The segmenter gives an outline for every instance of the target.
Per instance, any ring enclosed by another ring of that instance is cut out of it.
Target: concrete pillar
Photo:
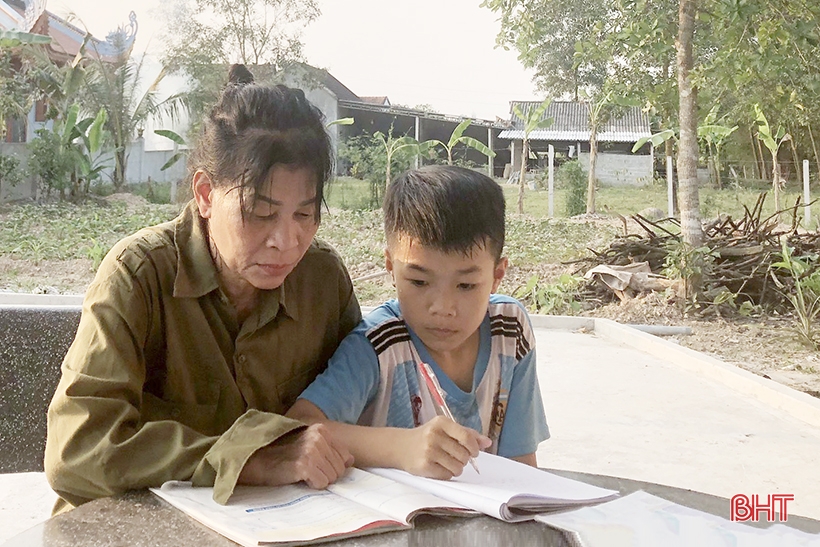
[[[492,152],[494,149],[494,141],[493,136],[492,127],[487,127],[487,136],[488,147]],[[488,156],[488,176],[492,178],[494,177],[494,156]]]
[[[553,145],[549,143],[548,148],[548,216],[552,219],[554,216],[554,156],[555,154]]]
[[[674,197],[673,167],[673,160],[672,156],[666,156],[667,191],[668,211],[668,217],[673,219],[675,210]]]
[[[803,179],[804,201],[805,205],[804,210],[804,228],[808,230],[810,229],[811,219],[811,205],[810,207],[811,200],[810,189],[809,166],[809,160],[804,159],[802,163],[803,173]]]
[[[419,142],[421,142],[421,122],[419,116],[415,116],[415,139]],[[414,165],[417,170],[420,166],[420,155],[416,155],[414,162]]]

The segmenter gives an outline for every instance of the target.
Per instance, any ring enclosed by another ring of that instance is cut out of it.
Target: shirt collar
[[[177,272],[174,287],[174,297],[192,297],[197,298],[209,293],[219,287],[217,271],[209,250],[204,220],[200,216],[195,201],[191,200],[176,221],[175,232],[175,238],[177,249]]]

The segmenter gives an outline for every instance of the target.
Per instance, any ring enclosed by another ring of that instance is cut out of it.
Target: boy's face
[[[421,245],[414,238],[399,236],[389,243],[386,252],[386,268],[392,275],[401,309],[406,322],[433,354],[457,351],[476,333],[486,314],[489,295],[497,289],[506,271],[507,259],[503,258],[497,262],[485,245],[478,245],[467,255],[458,252],[446,253]]]

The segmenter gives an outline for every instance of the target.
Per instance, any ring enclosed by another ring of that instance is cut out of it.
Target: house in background
[[[629,107],[623,114],[614,117],[597,132],[598,154],[596,164],[596,176],[602,185],[613,186],[641,186],[652,183],[654,161],[652,145],[646,144],[634,154],[630,150],[639,139],[651,136],[649,119],[639,107]],[[553,124],[544,129],[537,129],[530,133],[529,140],[531,153],[530,158],[534,155],[538,158],[537,162],[545,162],[549,145],[553,145],[557,159],[578,159],[585,171],[589,171],[589,141],[590,135],[588,107],[585,103],[570,101],[553,101],[544,113],[542,119],[553,118]],[[541,102],[513,101],[511,105],[511,119],[513,127],[500,133],[500,138],[511,140],[512,172],[517,172],[520,168],[524,133],[522,120],[514,113],[513,106],[517,106],[525,115],[531,110],[539,106]]]
[[[55,64],[63,65],[73,60],[79,51],[86,37],[85,31],[47,10],[45,0],[0,0],[0,30],[27,32],[51,37],[51,43],[44,46],[47,55]],[[125,25],[110,33],[104,41],[90,36],[86,48],[86,56],[106,62],[113,62],[130,52],[136,37],[137,25],[135,12],[130,12],[130,25]],[[26,143],[34,139],[36,130],[47,125],[45,117],[47,106],[44,100],[37,100],[26,118],[5,120],[6,127],[5,142],[12,143]]]
[[[371,135],[377,131],[387,135],[391,128],[393,137],[408,135],[420,141],[434,139],[447,142],[455,128],[467,117],[445,114],[393,105],[386,96],[372,97],[360,97],[325,70],[302,63],[296,63],[285,70],[281,78],[284,84],[302,89],[309,100],[321,110],[328,122],[343,118],[354,118],[354,124],[345,126],[335,125],[329,129],[335,147],[344,138],[366,134]],[[458,153],[478,165],[487,165],[488,170],[496,176],[501,176],[505,166],[510,160],[509,140],[500,138],[499,134],[509,125],[501,120],[485,120],[470,118],[472,122],[464,134],[480,141],[496,152],[496,157],[490,159],[470,147]]]

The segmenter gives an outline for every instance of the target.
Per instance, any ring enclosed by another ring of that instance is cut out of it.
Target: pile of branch
[[[784,241],[792,248],[794,257],[808,257],[820,255],[820,233],[799,231],[797,213],[800,201],[791,207],[763,219],[762,211],[766,193],[760,195],[752,210],[744,206],[744,216],[739,222],[725,215],[704,224],[704,246],[708,248],[714,258],[712,265],[704,271],[703,294],[708,296],[727,290],[733,293],[737,304],[746,301],[772,309],[786,310],[786,298],[775,279],[788,290],[794,283],[789,272],[780,268],[773,268],[772,264],[781,260],[781,249]],[[572,262],[577,265],[576,274],[581,274],[598,265],[620,266],[643,261],[648,262],[653,273],[662,273],[669,250],[680,244],[679,222],[672,218],[656,221],[634,214],[633,219],[644,233],[619,236],[604,250],[589,249],[594,256]],[[583,288],[582,297],[586,300],[603,304],[614,300],[613,293],[600,283],[590,282]],[[782,218],[790,218],[790,224],[782,224],[777,221]]]

